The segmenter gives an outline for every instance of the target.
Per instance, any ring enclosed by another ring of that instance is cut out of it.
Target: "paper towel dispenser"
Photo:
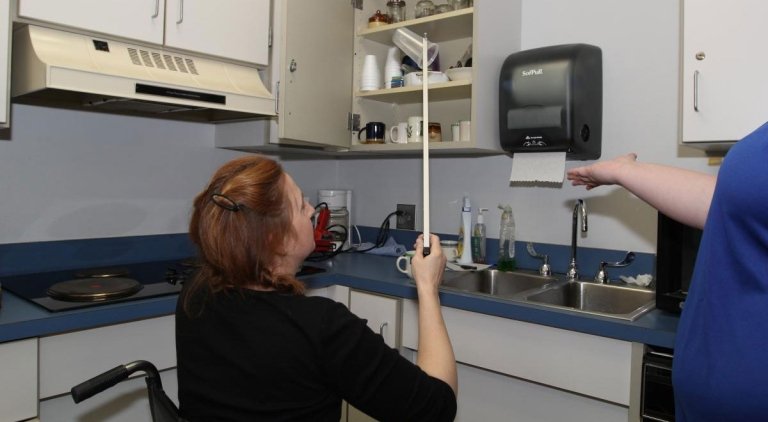
[[[565,151],[568,160],[586,160],[599,158],[601,153],[602,99],[602,55],[600,47],[584,44],[567,44],[526,50],[509,55],[504,62],[500,73],[499,88],[499,112],[500,142],[503,149],[511,154],[522,152],[542,152]]]

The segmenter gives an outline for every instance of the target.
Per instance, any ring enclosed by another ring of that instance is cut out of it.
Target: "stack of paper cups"
[[[366,55],[364,59],[361,75],[360,88],[361,91],[367,91],[381,89],[381,84],[382,78],[375,55]]]
[[[396,47],[389,48],[387,58],[385,63],[384,76],[384,84],[385,88],[391,88],[392,78],[402,76],[399,53],[399,49]]]

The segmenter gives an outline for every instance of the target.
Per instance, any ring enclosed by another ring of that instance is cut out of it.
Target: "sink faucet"
[[[575,203],[573,210],[572,229],[571,257],[566,276],[567,281],[576,281],[579,277],[577,262],[577,230],[579,215],[581,215],[581,231],[586,233],[588,231],[587,214],[586,205],[582,199],[578,199]]]

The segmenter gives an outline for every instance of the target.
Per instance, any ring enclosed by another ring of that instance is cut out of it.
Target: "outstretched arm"
[[[419,332],[417,365],[428,374],[444,381],[457,393],[457,372],[455,359],[452,347],[442,315],[438,293],[445,267],[446,259],[441,250],[439,238],[435,235],[430,235],[431,254],[423,257],[423,235],[420,235],[415,244],[416,253],[412,260],[412,273],[417,286],[419,305]]]
[[[638,162],[636,154],[632,153],[609,160],[597,162],[591,165],[568,170],[567,177],[574,186],[583,185],[589,190],[601,185],[617,184],[628,190],[667,216],[688,225],[699,228],[704,226],[715,187],[716,177],[708,174],[662,165]]]

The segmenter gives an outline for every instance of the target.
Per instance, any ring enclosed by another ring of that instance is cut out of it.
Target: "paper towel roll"
[[[512,167],[510,179],[511,182],[548,182],[561,183],[564,181],[566,152],[541,152],[539,153],[514,153],[512,161]]]

